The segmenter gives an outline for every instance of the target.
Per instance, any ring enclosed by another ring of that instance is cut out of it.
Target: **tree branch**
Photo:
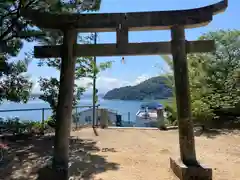
[[[23,5],[23,0],[20,0],[18,5],[17,9],[16,9],[12,11],[17,11],[13,14],[11,15],[15,15],[16,13],[16,17],[11,20],[11,24],[3,34],[1,34],[0,39],[0,41],[3,41],[6,36],[10,33],[12,32],[10,31],[14,31],[14,27],[16,24],[19,18],[21,17],[20,12],[21,8],[27,8],[31,6],[32,4],[36,2],[36,0],[31,1],[27,2],[29,3],[24,6],[26,7],[22,7]],[[11,37],[13,38],[8,38],[8,40],[10,40],[15,37]],[[10,13],[7,14],[10,16]]]

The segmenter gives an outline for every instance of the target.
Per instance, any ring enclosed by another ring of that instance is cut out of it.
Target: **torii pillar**
[[[186,47],[185,30],[183,26],[179,25],[176,25],[171,28],[172,46],[173,65],[174,69],[175,89],[176,95],[177,109],[177,113],[179,132],[180,157],[179,159],[170,158],[170,166],[174,173],[178,176],[180,180],[212,180],[212,168],[202,167],[198,161],[197,161],[195,149],[195,144],[192,119],[191,108],[190,93],[188,72]]]
[[[76,57],[73,53],[74,51],[74,47],[77,42],[77,32],[75,29],[71,29],[71,27],[66,27],[68,28],[62,30],[64,34],[63,39],[63,43],[61,51],[61,59],[62,57],[61,63],[60,84],[57,109],[56,116],[56,120],[57,120],[55,133],[54,148],[54,153],[53,166],[54,170],[59,169],[59,172],[57,172],[57,176],[61,179],[68,179],[68,173],[69,151],[69,142],[72,114],[73,94],[74,90],[75,70]]]

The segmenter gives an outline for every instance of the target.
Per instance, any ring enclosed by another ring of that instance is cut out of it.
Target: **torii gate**
[[[61,30],[64,34],[63,44],[54,46],[35,46],[34,53],[36,58],[52,58],[61,57],[62,59],[60,78],[60,88],[57,112],[57,120],[56,137],[61,136],[61,141],[55,144],[55,152],[59,162],[66,170],[63,176],[67,177],[70,126],[70,122],[72,110],[73,88],[74,80],[75,60],[77,56],[108,56],[147,55],[172,54],[174,65],[174,73],[176,92],[178,118],[179,132],[180,154],[181,160],[170,159],[170,164],[173,171],[180,179],[188,180],[189,179],[212,179],[212,170],[209,168],[203,168],[197,161],[195,150],[195,144],[193,130],[193,124],[191,118],[190,96],[186,53],[207,52],[214,51],[214,41],[187,41],[185,38],[185,29],[200,27],[208,24],[212,19],[214,15],[225,10],[228,5],[228,0],[223,0],[212,5],[194,9],[170,11],[143,12],[125,13],[84,14],[54,14],[32,10],[25,10],[21,11],[21,15],[31,20],[40,28]],[[171,29],[172,42],[128,43],[128,31],[164,30]],[[76,41],[77,36],[77,32],[113,32],[117,32],[117,44],[96,44],[78,45]]]

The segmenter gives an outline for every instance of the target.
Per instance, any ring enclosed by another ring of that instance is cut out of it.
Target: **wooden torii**
[[[32,20],[39,28],[61,30],[64,35],[63,44],[52,46],[35,46],[34,53],[36,58],[55,58],[60,57],[62,58],[60,78],[60,88],[57,112],[57,120],[55,148],[55,154],[57,158],[57,163],[62,165],[67,175],[70,127],[70,123],[72,108],[75,62],[76,56],[108,56],[149,55],[172,54],[174,65],[174,73],[176,92],[179,132],[180,156],[180,160],[175,160],[170,157],[170,165],[174,173],[181,179],[187,180],[190,179],[212,179],[212,169],[201,167],[197,160],[195,150],[195,143],[193,131],[193,124],[191,118],[190,96],[187,63],[187,53],[209,52],[214,50],[214,41],[187,41],[185,38],[185,29],[200,27],[206,25],[211,21],[214,15],[223,11],[228,7],[228,0],[223,0],[212,5],[193,9],[185,10],[146,12],[120,13],[88,14],[53,14],[45,12],[40,12],[36,10],[25,10],[21,11],[21,15]],[[165,30],[171,29],[171,42],[128,43],[128,31]],[[117,44],[93,44],[81,45],[76,42],[78,32],[116,32]],[[59,142],[59,137],[62,136]]]

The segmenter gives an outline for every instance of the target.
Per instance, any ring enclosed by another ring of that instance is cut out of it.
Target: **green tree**
[[[193,118],[196,120],[210,120],[214,118],[218,118],[218,114],[217,112],[225,110],[229,111],[229,109],[238,109],[240,102],[240,90],[239,81],[240,75],[239,71],[240,67],[240,30],[230,30],[226,31],[220,30],[221,31],[211,32],[205,34],[198,39],[203,40],[215,40],[216,47],[216,51],[210,53],[206,53],[192,54],[188,55],[188,63],[191,95]],[[172,68],[172,63],[171,58],[163,56],[163,58]],[[172,110],[177,106],[173,105],[175,107],[170,110]]]
[[[11,60],[11,58],[17,56],[23,45],[22,39],[21,38],[26,29],[24,26],[25,22],[21,20],[18,13],[20,9],[20,2],[7,0],[0,2],[0,101],[7,100],[17,102],[27,102],[32,88],[32,84],[29,80],[29,77],[26,75],[28,63],[31,62],[27,55],[24,59]]]
[[[82,0],[73,1],[49,0],[5,0],[0,2],[0,99],[2,100],[6,99],[7,100],[19,102],[22,101],[26,102],[31,92],[32,84],[29,79],[26,75],[24,75],[27,70],[27,67],[32,57],[27,55],[23,60],[17,60],[11,61],[11,58],[18,55],[19,51],[22,49],[24,40],[31,42],[44,35],[43,31],[38,30],[32,25],[30,20],[25,19],[20,15],[20,11],[24,9],[36,9],[48,11],[53,12],[79,12],[83,10],[88,10],[84,4]],[[100,4],[101,0],[97,0],[93,7],[92,5],[90,9],[99,9]]]
[[[16,62],[7,62],[6,66],[8,67],[1,72],[0,73],[0,101],[1,103],[4,99],[5,100],[16,102],[22,102],[26,103],[28,100],[32,88],[32,84],[29,80],[29,77],[25,74],[27,70],[28,62],[24,60],[19,60]],[[0,56],[0,58],[3,58],[6,63],[6,58],[7,54]]]
[[[236,108],[240,101],[239,73],[240,67],[240,30],[229,30],[225,31],[221,30],[220,31],[212,32],[207,33],[200,37],[201,40],[207,40],[211,39],[215,40],[216,51],[209,53],[197,54],[189,55],[188,59],[189,65],[192,101],[193,103],[193,111],[196,115],[200,115],[201,119],[217,118],[217,111],[222,111]]]

